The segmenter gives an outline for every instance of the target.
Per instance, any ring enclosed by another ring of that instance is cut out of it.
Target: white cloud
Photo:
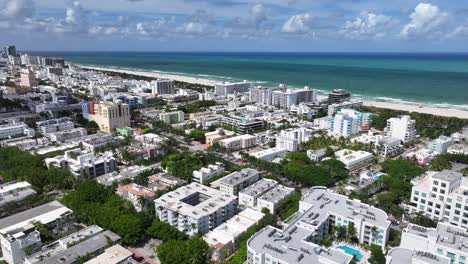
[[[252,14],[255,25],[256,26],[258,27],[260,24],[268,19],[267,12],[267,10],[263,4],[256,4],[251,8],[250,13]]]
[[[313,18],[309,13],[303,13],[305,14],[300,14],[291,16],[285,23],[282,27],[282,31],[286,33],[302,34],[310,31]]]
[[[206,33],[208,28],[208,27],[207,23],[195,22],[187,22],[180,27],[180,32],[192,35],[201,35]]]
[[[460,37],[468,37],[468,19],[466,19],[464,23],[464,24],[461,25],[455,28],[455,29],[451,35],[451,36]]]
[[[411,20],[408,24],[404,26],[400,33],[402,37],[406,38],[423,37],[430,37],[441,32],[447,24],[449,17],[448,13],[441,10],[438,6],[427,3],[419,3],[415,8],[413,12],[410,16]]]
[[[34,4],[32,0],[7,0],[2,4],[0,4],[0,20],[11,20],[20,21],[32,17],[34,13]]]
[[[380,38],[386,36],[387,34],[392,28],[396,23],[396,22],[392,17],[380,14],[368,13],[361,13],[361,15],[353,20],[347,21],[344,26],[339,32],[342,35],[347,38],[353,39],[357,39]]]

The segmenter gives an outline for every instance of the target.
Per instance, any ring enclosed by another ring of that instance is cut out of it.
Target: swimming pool
[[[374,175],[373,178],[374,180],[378,180],[379,179],[384,175],[381,174],[377,174],[379,175]]]
[[[347,254],[352,255],[359,261],[361,260],[363,256],[361,252],[358,250],[351,247],[342,245],[343,246],[338,246],[337,248],[342,250]]]

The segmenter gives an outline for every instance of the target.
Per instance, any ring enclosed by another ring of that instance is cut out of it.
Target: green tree
[[[386,259],[381,247],[377,245],[371,245],[370,247],[371,255],[368,261],[371,264],[384,264],[386,263]]]

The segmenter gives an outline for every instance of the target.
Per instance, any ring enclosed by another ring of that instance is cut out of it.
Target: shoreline
[[[468,119],[468,111],[459,109],[436,107],[429,105],[413,103],[401,103],[385,102],[370,100],[366,100],[358,99],[363,101],[364,106],[396,110],[409,112],[413,112],[446,117],[455,117],[463,119]],[[92,70],[113,72],[130,74],[135,75],[152,78],[171,79],[176,81],[213,86],[219,81],[204,78],[200,78],[175,74],[158,72],[154,72],[130,70],[116,69],[108,67],[89,66],[76,64],[80,68]]]

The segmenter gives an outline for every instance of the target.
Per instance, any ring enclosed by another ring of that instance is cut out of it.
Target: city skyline
[[[466,43],[468,35],[468,1],[392,1],[393,5],[369,0],[343,1],[268,0],[263,1],[237,0],[187,0],[161,1],[157,0],[81,1],[70,1],[0,0],[0,25],[1,45],[18,44],[20,50],[51,51],[219,51],[233,52],[256,51],[286,52],[295,51],[320,52],[467,52]]]

